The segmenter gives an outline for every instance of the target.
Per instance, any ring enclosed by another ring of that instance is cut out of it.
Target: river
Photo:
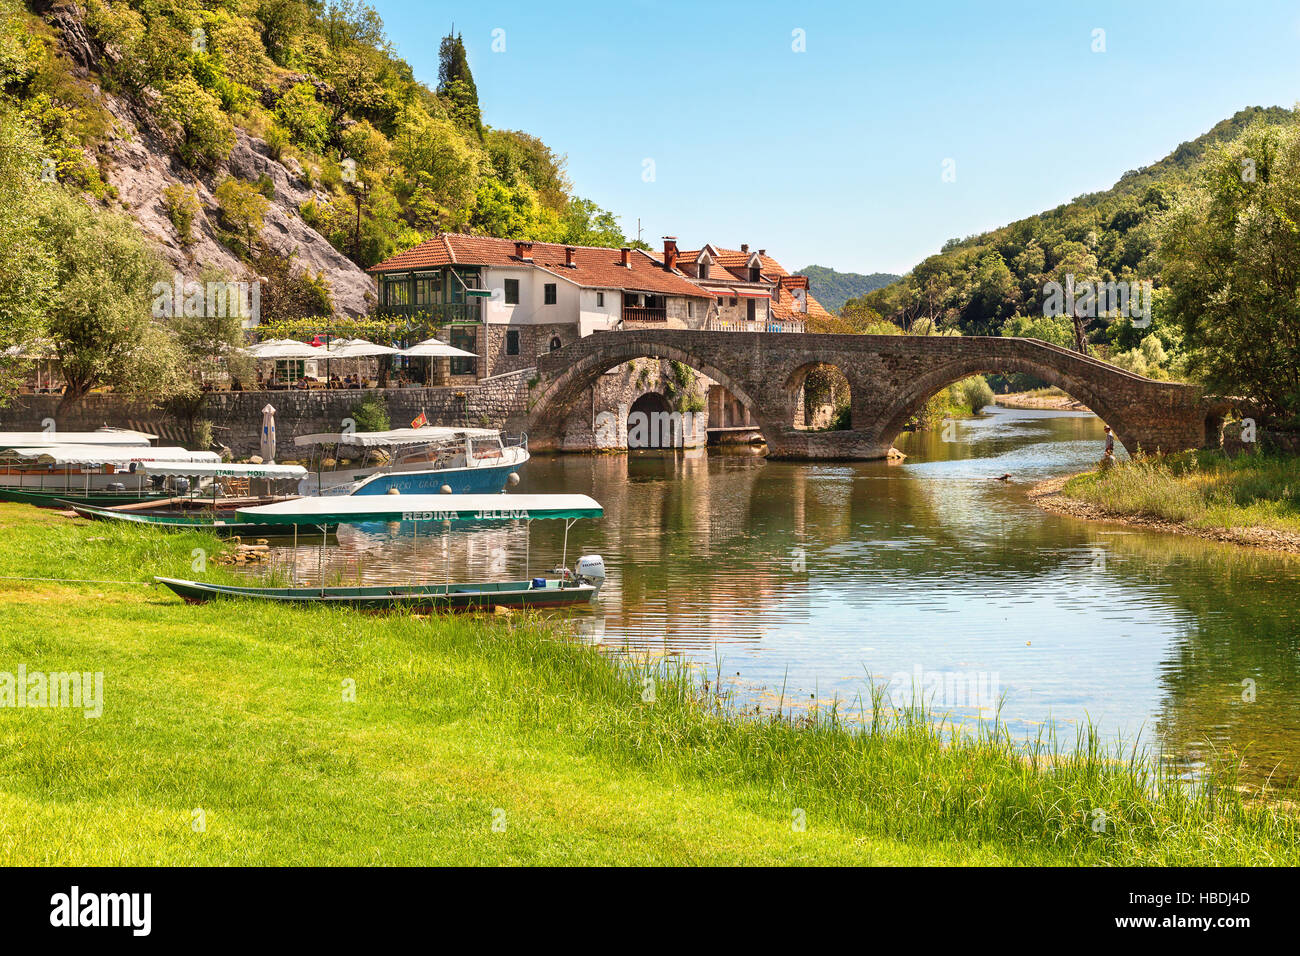
[[[1191,538],[1079,521],[1042,512],[1026,499],[1026,489],[1044,477],[1089,468],[1104,447],[1101,423],[1089,413],[1000,409],[958,424],[953,432],[902,435],[903,464],[770,462],[748,450],[626,456],[539,456],[527,465],[517,492],[582,492],[604,504],[605,519],[577,523],[569,537],[568,564],[582,551],[603,554],[610,575],[593,609],[572,614],[583,637],[614,649],[689,660],[733,689],[739,706],[799,708],[836,701],[856,709],[870,678],[898,705],[923,695],[933,709],[966,724],[998,714],[1013,735],[1031,740],[1052,722],[1068,745],[1086,720],[1110,739],[1139,743],[1194,766],[1216,749],[1245,753],[1251,778],[1278,768],[1286,779],[1300,770],[1300,561]],[[560,562],[563,532],[559,523],[542,521],[530,531],[499,529],[453,532],[450,538],[367,534],[345,527],[325,554],[327,577],[378,583],[441,578],[449,556],[451,578],[541,573]],[[275,548],[274,562],[311,581],[318,575],[319,548]]]

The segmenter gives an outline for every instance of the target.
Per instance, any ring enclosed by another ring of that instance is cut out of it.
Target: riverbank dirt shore
[[[1047,479],[1031,487],[1027,493],[1030,501],[1040,508],[1049,512],[1088,520],[1103,521],[1164,532],[1188,535],[1243,546],[1296,555],[1300,555],[1300,535],[1280,530],[1258,527],[1222,528],[1192,526],[1161,518],[1143,515],[1128,515],[1109,511],[1093,504],[1065,495],[1062,490],[1064,485],[1077,475],[1065,475]]]
[[[1083,411],[1089,410],[1085,406],[1067,395],[1041,395],[1026,392],[995,395],[994,403],[1009,408],[1048,410]]]

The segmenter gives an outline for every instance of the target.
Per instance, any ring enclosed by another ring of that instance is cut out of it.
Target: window
[[[450,326],[449,331],[449,344],[457,348],[472,352],[477,352],[476,332],[474,326]],[[471,375],[477,373],[477,358],[452,357],[450,361],[450,372],[454,375]]]
[[[724,301],[723,297],[719,296],[718,298],[717,296],[717,304],[719,307],[723,306],[724,302]]]
[[[544,304],[549,305],[554,305],[557,301],[557,287],[555,283],[547,283],[544,287]]]
[[[753,321],[756,317],[756,303],[754,299],[747,299],[746,310],[748,320]]]
[[[385,299],[385,304],[389,306],[403,306],[409,304],[409,285],[408,278],[403,275],[384,279]]]
[[[550,340],[549,347],[550,351],[554,351],[560,349],[563,344],[559,336],[555,336]]]
[[[736,297],[731,297],[729,301],[729,306],[733,307],[737,306],[738,301]]]
[[[602,308],[604,307],[604,292],[596,292],[596,306]]]
[[[275,370],[274,377],[277,382],[288,384],[295,384],[305,376],[305,361],[300,359],[277,359],[275,363]]]
[[[691,300],[688,304],[688,318],[693,319],[695,318],[695,303]]]
[[[518,330],[507,330],[505,343],[506,345],[506,354],[512,356],[516,356],[520,354],[520,334]]]
[[[759,267],[750,267],[749,272],[750,282],[759,282],[761,279],[760,271]]]
[[[698,278],[703,279],[708,279],[710,276],[710,263],[707,261],[701,261],[698,265]]]
[[[505,303],[510,305],[519,304],[519,280],[506,278],[504,282]],[[517,354],[517,352],[510,354]]]

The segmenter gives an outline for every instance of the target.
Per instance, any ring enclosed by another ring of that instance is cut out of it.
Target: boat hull
[[[337,472],[330,474],[333,484],[322,484],[319,476],[308,476],[301,486],[305,494],[329,496],[344,495],[383,495],[395,491],[401,494],[439,494],[445,485],[455,494],[495,494],[505,491],[511,475],[516,473],[530,460],[526,449],[511,448],[505,460],[498,464],[479,464],[467,467],[395,471],[384,468],[349,471],[341,481]]]
[[[191,514],[135,512],[123,512],[87,505],[73,505],[71,509],[81,516],[93,520],[102,520],[155,527],[163,530],[184,531],[201,531],[224,537],[238,536],[261,537],[293,537],[296,533],[301,537],[320,536],[321,527],[297,528],[290,524],[282,525],[250,522],[228,521],[209,514]],[[337,531],[337,524],[326,525],[327,534]]]
[[[78,490],[28,490],[10,487],[0,487],[0,501],[29,504],[41,507],[52,507],[65,508],[69,504],[104,506],[138,504],[170,497],[173,492],[132,492],[92,491],[88,493]]]
[[[438,494],[444,485],[450,487],[453,494],[495,494],[505,490],[510,474],[517,472],[523,463],[509,465],[413,472],[400,472],[378,475],[358,488],[353,494],[360,495],[388,494],[393,488],[403,495],[420,494]]]
[[[591,602],[599,590],[590,584],[567,584],[561,588],[558,581],[548,581],[547,587],[535,588],[527,580],[489,583],[306,588],[264,588],[213,584],[158,576],[154,578],[189,603],[205,603],[212,600],[233,599],[256,600],[285,605],[325,605],[367,611],[419,610],[440,611],[489,611],[498,606],[513,608],[549,608],[574,606]]]

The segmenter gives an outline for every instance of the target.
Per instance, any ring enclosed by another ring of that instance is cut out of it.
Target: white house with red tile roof
[[[425,328],[446,326],[450,342],[478,353],[481,362],[462,361],[450,369],[451,375],[484,377],[531,366],[536,355],[597,331],[647,324],[704,329],[709,316],[710,295],[703,288],[639,249],[572,246],[445,233],[370,268],[379,281],[378,306],[380,314],[405,317]]]
[[[471,384],[484,378],[532,368],[538,355],[594,333],[641,325],[744,332],[804,330],[807,317],[828,315],[809,293],[807,277],[791,275],[764,251],[734,250],[709,245],[687,253],[679,251],[674,237],[666,237],[661,255],[636,249],[575,246],[443,233],[370,268],[378,282],[378,313],[407,319],[411,341],[437,333],[453,345],[475,353],[479,358],[434,361],[429,382],[434,385]],[[593,391],[589,411],[668,406],[665,394],[683,395],[680,381],[668,386],[669,366],[660,362],[652,369],[628,363],[610,371]],[[719,384],[698,375],[692,387],[718,427],[738,428],[751,423],[742,405]],[[593,422],[573,422],[573,447],[594,447]],[[687,445],[702,444],[707,437],[704,428],[687,437]]]

